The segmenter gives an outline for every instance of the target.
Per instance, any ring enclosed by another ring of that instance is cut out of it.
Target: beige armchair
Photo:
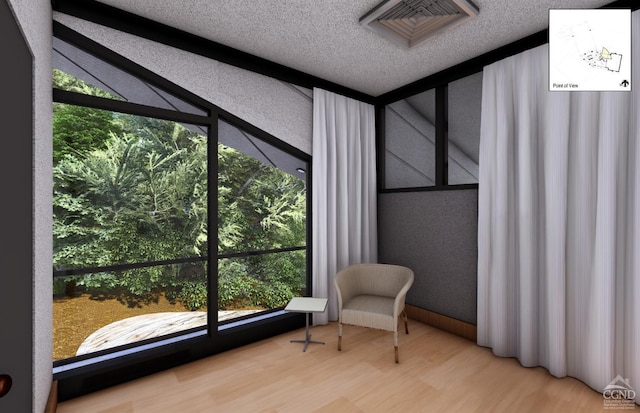
[[[406,295],[414,280],[414,274],[412,270],[402,266],[383,264],[356,264],[348,267],[339,272],[334,279],[337,292],[339,317],[339,331],[338,350],[341,351],[343,330],[343,324],[354,325],[384,330],[393,332],[395,356],[395,362],[399,363],[398,348],[398,316],[403,315],[406,335],[408,333],[407,316],[404,310]]]

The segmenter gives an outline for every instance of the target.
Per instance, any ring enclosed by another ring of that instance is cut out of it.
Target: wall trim
[[[54,413],[57,411],[58,397],[58,381],[53,379],[50,391],[45,408],[44,413]]]
[[[421,322],[425,324],[439,329],[475,342],[477,341],[477,329],[476,325],[459,320],[408,304],[405,304],[405,310],[408,317],[414,320]]]

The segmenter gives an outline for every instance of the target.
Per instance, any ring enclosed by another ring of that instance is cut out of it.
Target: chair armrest
[[[400,314],[404,309],[406,296],[409,289],[412,286],[414,279],[413,273],[411,273],[411,276],[403,286],[396,296],[394,302],[394,318],[396,321]]]
[[[342,277],[338,276],[334,278],[334,283],[336,290],[338,301],[338,308],[340,313],[344,303],[346,303],[358,293],[356,290],[354,285],[347,280]]]

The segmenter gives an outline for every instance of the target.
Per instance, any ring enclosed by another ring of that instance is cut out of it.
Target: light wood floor
[[[301,344],[288,341],[304,337],[304,329],[286,334],[62,403],[58,407],[58,413],[196,412],[367,412],[603,412],[603,398],[600,394],[574,378],[554,379],[544,368],[524,368],[514,359],[497,358],[491,351],[465,339],[454,336],[409,319],[410,335],[399,334],[400,364],[395,364],[391,333],[357,327],[345,326],[342,352],[337,352],[337,324],[312,327],[312,339],[326,341],[326,345],[311,344],[304,354]]]

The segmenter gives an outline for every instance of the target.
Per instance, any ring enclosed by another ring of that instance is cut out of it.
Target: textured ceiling
[[[404,49],[361,26],[358,19],[378,4],[381,0],[183,0],[101,0],[101,2],[299,70],[374,96],[382,94],[544,29],[548,28],[548,9],[553,8],[595,8],[610,3],[612,0],[473,0],[480,10],[477,17],[412,49]]]

